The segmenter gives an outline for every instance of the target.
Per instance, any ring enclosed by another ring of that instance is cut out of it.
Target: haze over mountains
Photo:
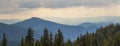
[[[43,30],[46,28],[50,31],[48,32],[52,32],[54,34],[59,30],[57,29],[61,29],[61,30],[63,33],[65,39],[69,39],[73,40],[79,36],[81,34],[83,34],[88,31],[89,32],[95,32],[96,30],[97,29],[101,27],[101,26],[105,26],[111,24],[109,23],[102,22],[100,23],[92,23],[88,22],[80,24],[81,25],[73,26],[60,24],[53,22],[41,19],[36,17],[32,17],[32,18],[25,20],[21,22],[16,23],[11,25],[0,23],[0,41],[2,38],[2,34],[5,33],[6,33],[6,34],[8,38],[8,40],[13,41],[19,41],[21,38],[25,36],[28,28],[31,27],[34,31],[34,35],[35,39],[39,39],[42,34],[43,34]]]
[[[119,19],[120,21],[120,17],[118,16],[105,16],[101,17],[89,17],[75,18],[64,18],[50,17],[46,17],[41,19],[47,20],[58,23],[66,25],[77,25],[88,22],[97,23],[106,22],[111,23],[109,22],[116,23],[120,23]],[[15,18],[9,19],[1,19],[0,17],[0,23],[12,24],[20,22],[25,20],[29,18],[23,19],[13,19]],[[39,18],[39,17],[38,16],[38,18]]]
[[[16,23],[11,25],[3,24],[1,22],[1,27],[0,25],[1,29],[0,27],[1,33],[1,35],[4,31],[6,34],[6,32],[11,31],[13,35],[15,32],[18,32],[17,35],[26,34],[24,33],[20,33],[25,31],[22,30],[25,30],[30,27],[35,31],[34,34],[35,32],[35,37],[37,37],[37,38],[42,35],[44,28],[48,28],[50,32],[53,32],[53,34],[57,32],[58,29],[61,29],[64,35],[67,36],[69,35],[70,36],[65,38],[71,38],[72,39],[77,38],[75,37],[79,35],[80,34],[84,34],[87,30],[89,32],[93,32],[98,28],[101,26],[104,26],[110,24],[108,23],[91,23],[87,22],[79,25],[77,26],[64,25],[49,21],[45,20],[35,17],[28,19],[24,21]],[[8,34],[11,34],[9,33],[11,32],[7,33]],[[72,34],[74,35],[71,35]]]

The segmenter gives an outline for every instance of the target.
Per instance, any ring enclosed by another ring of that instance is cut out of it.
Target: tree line
[[[120,46],[120,25],[118,24],[111,24],[105,27],[102,27],[96,30],[97,31],[92,33],[86,32],[86,34],[78,36],[78,38],[73,41],[69,40],[71,39],[66,40],[65,41],[62,33],[60,28],[59,30],[58,28],[58,31],[54,36],[51,31],[50,33],[46,27],[44,30],[44,32],[40,39],[36,40],[34,38],[33,34],[34,34],[32,29],[30,28],[29,28],[26,36],[24,37],[26,38],[21,38],[21,41],[18,46]],[[3,39],[1,45],[2,46],[7,46],[7,39],[5,33],[3,35]]]

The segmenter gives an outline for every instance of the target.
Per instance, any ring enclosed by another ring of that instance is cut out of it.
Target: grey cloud
[[[120,0],[39,0],[39,2],[36,0],[36,2],[31,2],[21,3],[21,7],[29,7],[27,8],[31,7],[29,8],[33,7],[31,8],[42,7],[55,8],[61,8],[68,7],[81,6],[95,6],[93,7],[97,6],[101,6],[99,7],[104,6],[108,6],[112,4],[116,4],[120,2]]]
[[[23,7],[27,8],[31,8],[44,7],[54,8],[55,6],[55,8],[58,7],[56,8],[67,7],[80,6],[109,6],[111,4],[116,4],[120,2],[120,0],[16,0],[18,1],[14,0],[0,0],[0,8],[13,7],[18,7],[22,8],[20,7],[25,8]]]
[[[16,13],[16,11],[6,10],[8,11],[4,10],[2,11],[0,11],[0,14],[9,14]]]
[[[0,8],[16,8],[18,5],[16,0],[0,0]]]
[[[51,8],[60,8],[71,7],[80,6],[93,7],[103,7],[110,6],[112,4],[116,4],[120,3],[120,0],[0,0],[0,9],[3,8],[8,8],[6,9],[13,8],[15,9],[13,10],[0,10],[0,14],[3,13],[4,14],[9,13],[7,14],[12,13],[16,13],[17,10],[17,12],[22,11],[21,8],[29,8],[27,9],[38,8],[42,7]]]
[[[40,7],[40,6],[39,2],[38,4],[35,2],[22,2],[24,3],[20,3],[22,4],[18,7],[23,8],[36,8]]]
[[[18,8],[7,8],[5,9],[0,9],[0,14],[18,14],[23,11],[27,11],[31,9]]]

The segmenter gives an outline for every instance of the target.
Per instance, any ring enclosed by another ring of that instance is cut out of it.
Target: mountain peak
[[[37,17],[31,17],[33,18],[29,18],[32,19],[42,19]]]
[[[84,24],[95,24],[90,22],[84,22],[86,23],[81,23]]]
[[[26,21],[35,22],[44,21],[48,21],[37,17],[33,17],[31,18],[24,20]]]

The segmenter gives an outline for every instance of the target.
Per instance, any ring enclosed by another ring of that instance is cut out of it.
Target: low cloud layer
[[[83,6],[86,7],[107,7],[115,5],[119,5],[120,4],[120,0],[0,0],[0,14],[4,14],[13,13],[19,12],[18,13],[25,10],[26,9],[32,10],[31,9],[44,7],[45,8],[60,8],[75,7]]]
[[[55,8],[67,7],[80,6],[107,6],[117,4],[119,4],[120,0],[0,0],[0,8],[7,8],[20,7],[31,8],[31,7],[35,8],[38,7],[42,7]]]
[[[74,7],[60,8],[55,9],[51,8],[39,8],[28,10],[23,11],[19,13],[9,14],[0,14],[0,18],[10,18],[8,19],[12,18],[19,19],[17,18],[22,19],[24,19],[32,17],[36,17],[43,18],[50,17],[65,18],[75,18],[90,17],[95,17],[110,16],[120,16],[120,12],[119,14],[120,10],[120,5],[114,5],[116,6],[102,7],[83,7],[85,6]]]
[[[60,19],[62,20],[64,20],[66,18],[76,20],[72,18],[85,18],[87,21],[87,18],[96,17],[101,17],[116,16],[120,16],[120,0],[0,0],[0,19],[23,19],[21,20],[27,19],[33,17],[37,17],[50,20],[56,21],[60,21],[61,20],[59,19],[60,20],[50,19],[53,18],[64,18],[64,19]],[[63,22],[68,22],[66,21],[61,21],[61,22],[65,23]],[[85,20],[81,20],[82,23]],[[90,21],[92,21],[91,19]],[[77,20],[76,22],[78,22]]]

